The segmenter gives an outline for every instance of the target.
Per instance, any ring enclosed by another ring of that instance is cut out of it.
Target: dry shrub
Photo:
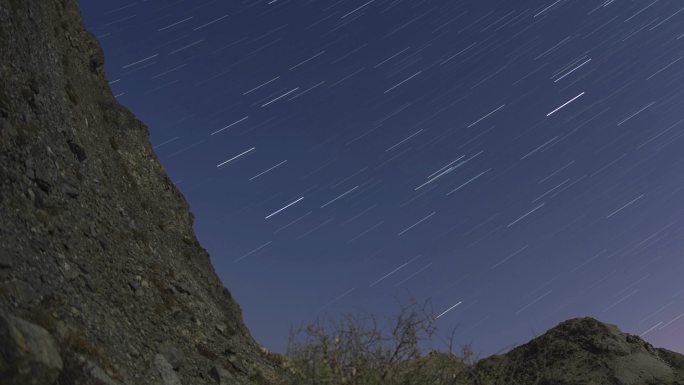
[[[398,315],[394,317],[383,327],[375,316],[344,315],[338,322],[333,320],[326,323],[319,319],[313,323],[291,331],[287,352],[284,359],[292,375],[283,381],[284,385],[306,385],[321,384],[336,385],[382,385],[464,384],[465,370],[466,366],[461,358],[451,353],[423,354],[421,347],[431,340],[436,331],[434,314],[430,302],[419,303],[412,301],[407,305],[402,306]]]

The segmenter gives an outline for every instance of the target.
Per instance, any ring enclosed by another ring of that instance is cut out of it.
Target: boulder
[[[159,349],[159,353],[162,354],[171,365],[174,370],[178,370],[181,366],[185,358],[183,351],[170,343],[166,342],[160,345]]]
[[[162,354],[156,354],[154,359],[154,363],[162,380],[162,385],[181,385],[181,382],[177,374],[173,369],[173,367]]]
[[[16,317],[0,309],[0,385],[52,385],[59,375],[63,367],[63,363],[52,337],[47,331],[39,326]]]
[[[241,385],[231,373],[220,364],[216,363],[212,368],[209,373],[211,378],[215,380],[217,385]]]

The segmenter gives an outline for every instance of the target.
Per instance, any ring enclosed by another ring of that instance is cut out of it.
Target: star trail
[[[115,97],[150,127],[153,149],[195,213],[195,228],[218,273],[242,307],[245,320],[257,341],[274,351],[284,352],[289,328],[319,317],[360,312],[392,317],[407,298],[430,299],[444,337],[454,326],[457,343],[470,343],[483,356],[523,343],[566,318],[590,315],[661,346],[684,353],[684,95],[684,9],[679,2],[662,0],[538,1],[277,0],[245,1],[79,0],[87,25],[104,47],[108,80]]]

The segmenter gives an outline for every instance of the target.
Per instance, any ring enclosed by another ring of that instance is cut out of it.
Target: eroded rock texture
[[[14,317],[44,329],[55,342],[62,365],[56,380],[58,384],[216,384],[216,367],[236,384],[266,383],[279,372],[266,354],[262,353],[242,321],[241,310],[215,274],[206,251],[199,244],[192,230],[193,217],[184,198],[170,181],[149,145],[147,128],[113,98],[103,73],[103,54],[94,37],[84,29],[75,0],[0,0],[0,309]]]

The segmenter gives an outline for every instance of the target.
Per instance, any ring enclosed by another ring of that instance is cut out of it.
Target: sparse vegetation
[[[474,354],[469,345],[462,346],[458,354],[454,353],[453,332],[447,344],[448,351],[444,352],[424,348],[427,342],[431,341],[437,331],[434,314],[429,300],[421,304],[413,301],[402,307],[399,314],[386,323],[382,323],[374,316],[345,315],[338,321],[318,321],[291,331],[289,342],[283,365],[290,372],[290,376],[278,385],[377,385],[417,385],[430,384],[447,385],[486,384],[491,383],[476,377]]]

